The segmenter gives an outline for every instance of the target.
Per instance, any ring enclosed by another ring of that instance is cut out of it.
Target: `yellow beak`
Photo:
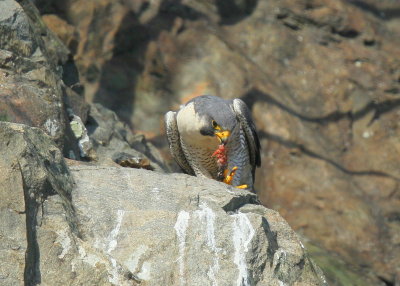
[[[225,144],[230,135],[230,131],[216,131],[215,134],[220,141],[221,144]]]

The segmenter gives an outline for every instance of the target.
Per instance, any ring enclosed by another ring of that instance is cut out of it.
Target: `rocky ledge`
[[[320,269],[312,262],[299,238],[279,214],[258,204],[256,196],[249,192],[235,189],[215,181],[193,177],[182,174],[164,174],[154,171],[118,167],[98,166],[70,161],[69,167],[52,139],[40,129],[19,124],[0,122],[0,215],[2,219],[0,223],[0,285],[7,285],[326,285],[325,279]]]

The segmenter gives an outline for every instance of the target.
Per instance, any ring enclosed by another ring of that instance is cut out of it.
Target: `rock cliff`
[[[12,0],[0,1],[0,60],[1,64],[0,77],[0,116],[3,121],[19,122],[33,126],[37,126],[45,130],[67,154],[70,152],[77,157],[77,145],[71,143],[75,140],[69,126],[69,121],[65,106],[67,93],[74,93],[62,82],[62,68],[59,64],[66,61],[69,53],[64,45],[44,24],[36,8],[28,1],[22,1],[23,6]]]
[[[152,171],[118,167],[92,166],[74,163],[68,168],[59,150],[49,136],[39,129],[19,124],[0,122],[0,194],[2,198],[0,205],[0,250],[2,259],[0,263],[0,281],[2,285],[236,285],[326,285],[325,279],[318,267],[312,262],[299,238],[279,214],[258,204],[255,194],[231,188],[222,183],[181,174],[163,174]]]
[[[177,170],[166,152],[160,153],[166,144],[162,129],[162,114],[194,96],[207,92],[226,98],[240,97],[250,106],[261,138],[263,167],[258,171],[256,183],[259,198],[264,205],[278,211],[302,238],[310,254],[321,267],[330,285],[396,285],[400,283],[399,218],[400,200],[399,185],[400,131],[399,122],[400,56],[399,3],[395,0],[335,0],[236,0],[232,1],[154,0],[98,0],[94,1],[0,0],[0,121],[10,121],[38,127],[49,135],[65,157],[90,161],[101,172],[119,165],[162,171]],[[84,218],[79,212],[73,214],[74,199],[53,201],[58,195],[33,197],[28,217],[24,217],[21,193],[11,192],[18,197],[3,196],[4,200],[18,200],[2,209],[5,215],[15,214],[16,208],[21,216],[13,216],[7,231],[18,243],[3,240],[10,265],[2,264],[1,269],[14,269],[11,265],[17,265],[18,286],[23,274],[37,282],[37,277],[57,277],[55,264],[70,274],[70,265],[74,265],[75,274],[83,284],[109,283],[109,271],[121,270],[115,276],[138,283],[141,271],[140,257],[135,271],[123,264],[125,260],[113,250],[109,253],[90,236],[77,233],[79,223],[72,221]],[[48,226],[49,237],[65,237],[55,244],[67,245],[68,237],[72,240],[68,255],[56,246],[59,255],[68,262],[42,263],[34,257],[55,243],[34,243],[37,232],[33,229],[35,204],[44,205],[51,201],[48,208],[54,219]],[[47,190],[57,189],[57,175],[45,175],[47,166],[39,164],[25,170],[24,180],[33,184],[32,193],[43,184]],[[60,158],[46,158],[65,171],[64,196],[69,196],[72,177],[80,181],[75,165],[68,171]],[[10,171],[0,175],[12,190],[21,184],[22,176]],[[190,214],[188,226],[203,208],[190,205],[182,210]],[[113,230],[120,208],[110,211],[110,224],[104,235]],[[33,138],[28,127],[14,127],[23,131],[26,140]],[[97,268],[88,263],[94,257],[100,261]],[[204,250],[215,256],[211,246],[205,243]],[[218,214],[222,205],[212,207],[206,202],[208,207]],[[44,154],[45,150],[35,153],[33,146],[27,154]],[[48,155],[31,155],[39,161]],[[69,278],[57,278],[63,286]],[[1,153],[15,146],[6,144]],[[223,220],[234,219],[230,213]],[[255,230],[257,224],[249,218]],[[27,250],[26,266],[23,254]]]
[[[1,118],[0,125],[0,241],[0,285],[239,285],[327,285],[324,274],[310,258],[300,239],[279,214],[260,205],[255,194],[235,189],[221,183],[180,174],[163,174],[168,168],[156,148],[140,134],[132,134],[128,126],[120,121],[114,112],[98,104],[86,105],[73,80],[71,54],[44,24],[38,12],[31,2],[6,0],[0,3],[0,57]],[[64,156],[91,162],[69,160],[65,161]]]
[[[124,1],[100,0],[87,5],[78,0],[62,6],[55,1],[37,1],[46,22],[51,24],[56,16],[67,22],[70,31],[69,38],[78,42],[75,55],[87,99],[102,103],[113,110],[135,130],[144,130],[157,146],[165,146],[160,120],[165,111],[175,108],[193,96],[208,93],[226,98],[241,97],[250,107],[261,137],[263,166],[257,174],[256,184],[261,201],[268,207],[278,210],[296,231],[308,238],[318,250],[314,258],[332,266],[324,268],[332,285],[372,285],[392,285],[400,282],[399,217],[400,202],[399,181],[399,150],[400,31],[399,2],[394,0],[301,0],[167,1]]]

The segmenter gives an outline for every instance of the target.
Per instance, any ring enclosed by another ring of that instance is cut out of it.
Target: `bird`
[[[182,170],[187,174],[219,180],[220,170],[216,159],[213,155],[220,146],[226,149],[226,168],[234,175],[230,184],[235,187],[244,187],[254,192],[255,168],[261,166],[260,143],[254,123],[247,105],[240,99],[229,100],[210,95],[200,95],[181,105],[179,111],[168,111],[164,116],[166,134],[171,154]]]

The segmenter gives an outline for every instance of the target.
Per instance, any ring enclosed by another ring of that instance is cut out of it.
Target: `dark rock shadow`
[[[375,120],[379,119],[382,115],[395,109],[400,107],[400,99],[388,100],[379,102],[371,101],[365,106],[361,109],[355,112],[345,112],[335,111],[330,113],[323,116],[315,117],[305,115],[287,106],[276,99],[272,96],[257,89],[253,89],[240,98],[249,106],[250,110],[255,102],[264,102],[273,105],[290,114],[291,115],[296,117],[303,121],[315,123],[322,125],[325,125],[333,122],[337,122],[344,119],[348,119],[352,121],[356,121],[367,115],[370,111],[374,111],[374,116],[371,120],[370,124]]]
[[[374,5],[360,0],[352,0],[348,2],[361,9],[370,13],[376,17],[382,20],[388,21],[396,18],[400,18],[400,3],[398,8],[386,9],[381,9]]]
[[[36,0],[31,2],[35,3],[34,4],[38,9],[41,15],[48,14],[56,14],[62,18],[62,19],[67,20],[68,17],[66,16],[68,8],[68,5],[70,5],[69,1],[46,0]],[[22,1],[20,0],[17,2]]]
[[[258,132],[260,139],[266,139],[271,141],[276,142],[288,148],[295,148],[299,150],[304,154],[310,157],[320,160],[324,161],[329,164],[336,168],[342,172],[348,175],[357,176],[373,176],[389,178],[394,180],[400,183],[400,178],[390,174],[382,171],[372,170],[351,170],[346,168],[339,163],[323,155],[319,154],[315,152],[303,145],[303,144],[282,138],[281,136],[262,131]]]
[[[255,9],[258,3],[258,0],[243,0],[237,1],[217,0],[216,3],[219,14],[221,18],[220,24],[225,25],[233,25],[247,17],[251,15]]]
[[[240,98],[249,106],[250,110],[256,102],[264,102],[277,107],[293,116],[298,118],[303,121],[324,125],[340,121],[340,120],[347,119],[353,122],[360,119],[371,111],[375,111],[374,116],[371,120],[370,124],[384,114],[391,111],[396,108],[400,107],[400,99],[383,101],[378,103],[372,101],[359,111],[353,113],[351,112],[342,112],[336,111],[321,117],[312,117],[304,115],[287,106],[268,94],[262,92],[256,89],[253,89]],[[374,170],[351,170],[346,168],[336,161],[325,156],[317,153],[300,143],[282,138],[278,135],[273,134],[263,131],[258,130],[259,139],[266,139],[280,144],[288,148],[295,148],[299,150],[304,154],[310,157],[324,161],[346,174],[354,176],[374,176],[390,178],[399,182],[400,178],[386,172]]]
[[[20,163],[18,163],[21,174],[22,181],[24,194],[25,206],[26,228],[26,238],[27,244],[25,256],[24,281],[24,285],[29,286],[33,286],[37,285],[41,283],[40,258],[40,254],[39,245],[37,239],[37,233],[36,229],[37,221],[37,214],[39,207],[39,205],[27,184]]]
[[[62,79],[65,85],[72,89],[73,91],[82,96],[84,95],[84,88],[80,81],[79,72],[75,62],[73,58],[72,54],[70,54],[68,59],[62,66],[63,73],[62,74]],[[74,53],[74,51],[71,52]]]
[[[144,66],[140,59],[144,59],[145,47],[150,40],[150,34],[147,28],[139,23],[137,15],[133,12],[129,12],[122,21],[114,39],[115,45],[112,58],[104,64],[100,73],[100,77],[99,81],[100,85],[94,97],[93,101],[109,108],[117,113],[125,122],[129,122],[130,113],[133,105],[135,96],[134,92],[137,81],[138,75],[143,72]],[[96,73],[93,74],[94,80],[96,80]],[[88,79],[91,80],[91,75]]]
[[[147,10],[148,5],[145,3],[138,13],[132,12],[128,12],[122,21],[114,39],[115,46],[112,58],[106,62],[101,71],[94,69],[93,81],[100,77],[99,81],[100,85],[94,97],[94,102],[99,103],[108,108],[116,112],[123,121],[131,125],[130,120],[135,102],[135,88],[138,83],[138,79],[143,72],[146,64],[145,58],[148,45],[152,40],[156,40],[161,32],[170,30],[172,28],[176,18],[179,17],[183,19],[194,20],[206,16],[181,3],[181,1],[164,1],[161,6],[157,15],[152,20],[145,24],[141,24],[139,21],[140,14]],[[161,81],[165,75],[160,73],[149,73]]]
[[[271,230],[270,227],[268,220],[264,217],[262,217],[262,226],[263,228],[268,241],[268,245],[267,254],[268,254],[267,258],[268,258],[270,263],[270,267],[272,267],[275,254],[279,247],[277,240],[277,233]]]

